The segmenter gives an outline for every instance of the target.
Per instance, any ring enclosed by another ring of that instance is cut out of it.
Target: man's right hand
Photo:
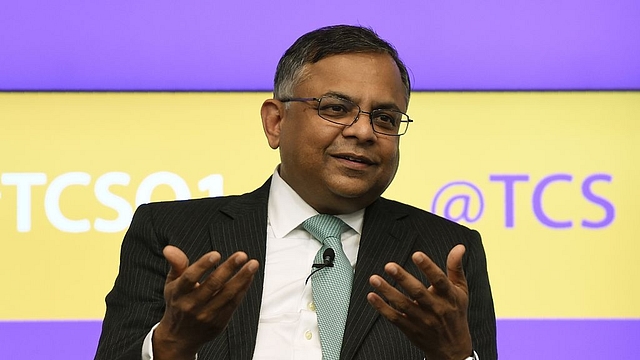
[[[171,266],[164,288],[164,295],[166,306],[164,314],[152,337],[154,359],[184,359],[193,360],[200,347],[220,334],[227,325],[233,313],[242,300],[258,268],[258,260],[250,260],[244,252],[236,252],[218,266],[222,255],[215,251],[207,253],[190,266],[187,256],[177,247],[167,245],[162,252]],[[200,283],[205,273],[217,266],[218,267]]]

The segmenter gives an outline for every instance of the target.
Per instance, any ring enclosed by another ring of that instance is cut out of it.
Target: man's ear
[[[262,104],[261,113],[263,128],[269,144],[272,149],[278,149],[280,141],[281,124],[284,114],[284,104],[278,100],[272,99],[268,99]]]

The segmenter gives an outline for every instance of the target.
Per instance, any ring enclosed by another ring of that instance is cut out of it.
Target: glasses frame
[[[302,98],[287,98],[279,100],[284,103],[291,102],[306,102],[315,101],[318,103],[317,112],[319,117],[334,124],[342,125],[347,127],[351,126],[358,121],[360,114],[364,114],[368,115],[370,124],[374,133],[389,136],[395,136],[395,137],[404,135],[408,130],[409,123],[415,122],[408,116],[410,115],[394,109],[390,109],[407,117],[406,120],[400,120],[400,122],[405,122],[407,125],[402,133],[392,134],[385,133],[377,131],[374,126],[371,114],[377,111],[383,111],[388,109],[374,109],[368,112],[363,110],[359,105],[350,100],[339,97],[326,95],[319,98],[314,97]],[[358,110],[358,112],[351,123],[349,124],[340,123],[323,117],[320,113],[320,102],[325,98],[331,98],[349,102],[356,106]]]

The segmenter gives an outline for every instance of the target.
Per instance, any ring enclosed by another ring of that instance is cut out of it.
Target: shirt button
[[[311,340],[312,336],[312,332],[308,330],[306,331],[305,331],[304,335],[307,340]]]
[[[316,311],[316,307],[314,303],[315,302],[309,302],[308,305],[308,309],[312,311]]]

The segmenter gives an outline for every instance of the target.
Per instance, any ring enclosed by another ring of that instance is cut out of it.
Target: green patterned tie
[[[315,304],[319,329],[323,360],[339,360],[341,348],[345,328],[353,278],[353,269],[343,250],[341,240],[341,229],[344,221],[331,215],[319,214],[303,222],[303,227],[323,244],[316,255],[315,262],[319,264],[323,263],[323,253],[328,248],[332,248],[335,253],[334,266],[323,268],[311,276],[313,299]]]

